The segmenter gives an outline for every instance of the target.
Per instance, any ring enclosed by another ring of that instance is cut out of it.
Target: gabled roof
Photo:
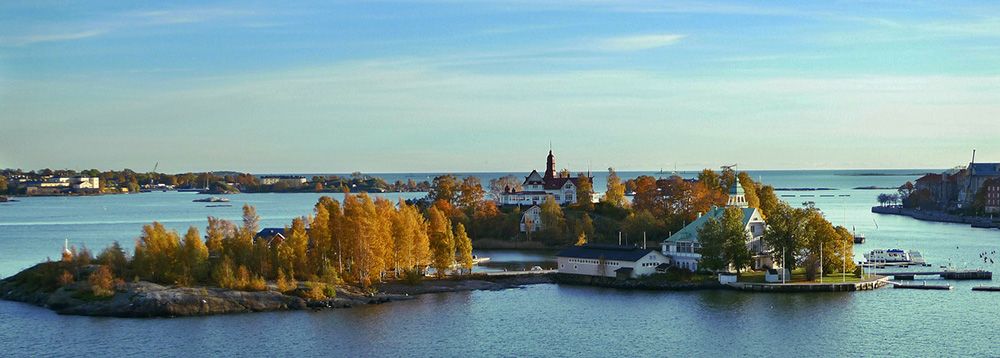
[[[578,186],[578,178],[572,177],[568,178],[552,178],[545,180],[544,185],[545,190],[556,190],[560,189],[564,186],[566,182],[571,182],[574,186]]]
[[[264,228],[257,233],[255,237],[258,238],[263,238],[268,239],[276,236],[280,236],[284,237],[285,228]]]
[[[917,183],[937,183],[941,182],[942,178],[941,174],[932,173],[928,173],[921,177],[916,180]]]
[[[674,242],[682,241],[689,242],[698,242],[698,231],[707,223],[708,219],[713,218],[720,220],[725,211],[726,207],[715,207],[666,239],[665,241]],[[746,208],[740,208],[743,213],[743,218],[742,222],[744,227],[748,225],[751,219],[759,209],[748,207]]]
[[[572,246],[565,248],[555,256],[564,257],[588,259],[600,259],[620,261],[637,261],[651,252],[658,251],[654,249],[643,249],[639,247],[595,244],[587,244],[580,246]]]

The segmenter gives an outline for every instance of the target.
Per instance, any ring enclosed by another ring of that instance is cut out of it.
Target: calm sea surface
[[[42,308],[0,300],[0,356],[102,355],[250,356],[607,356],[614,355],[667,356],[693,355],[750,356],[906,356],[1000,356],[1000,345],[993,334],[1000,325],[1000,294],[969,291],[982,282],[950,281],[953,291],[881,290],[871,292],[815,294],[751,294],[723,291],[695,292],[641,292],[554,285],[536,285],[521,289],[424,295],[412,301],[321,312],[283,312],[172,319],[121,319],[60,316]],[[133,195],[89,197],[19,198],[20,202],[0,204],[0,277],[7,276],[49,257],[58,257],[64,239],[98,250],[116,240],[130,248],[142,224],[157,220],[180,231],[194,224],[203,230],[208,215],[237,220],[244,202],[256,206],[265,226],[283,226],[296,216],[308,215],[319,194],[231,194],[232,208],[209,208],[191,201],[201,195],[178,193],[146,193]],[[978,258],[983,251],[1000,251],[1000,230],[976,229],[963,225],[921,222],[907,218],[870,214],[869,209],[880,190],[854,190],[862,186],[894,187],[927,170],[869,171],[752,171],[753,178],[784,188],[825,187],[833,191],[780,191],[781,198],[797,206],[812,200],[834,224],[844,224],[866,234],[869,242],[855,247],[856,256],[869,249],[895,247],[920,250],[934,266],[952,263],[959,267],[997,269]],[[494,259],[496,268],[552,261],[550,254],[501,251],[478,252]],[[390,174],[385,178],[425,180],[433,174]],[[603,173],[595,173],[595,187],[602,191],[605,181]],[[423,194],[385,194],[389,199],[418,197]],[[473,173],[487,180],[508,173]],[[860,175],[873,172],[893,174],[880,176]],[[642,173],[622,173],[625,178]]]

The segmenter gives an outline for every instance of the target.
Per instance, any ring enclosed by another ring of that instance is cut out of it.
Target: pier
[[[944,270],[942,271],[909,271],[887,272],[876,272],[876,274],[884,276],[891,276],[898,280],[914,280],[916,276],[939,276],[944,279],[953,280],[992,280],[992,272],[981,270],[963,270],[959,271],[951,270]]]
[[[803,283],[760,283],[738,282],[728,283],[727,285],[735,289],[744,291],[763,292],[842,292],[874,290],[883,287],[890,282],[887,277],[881,276],[866,281],[856,282],[840,282],[818,283],[813,282]]]
[[[893,285],[895,289],[911,289],[934,290],[950,290],[954,288],[950,285],[946,285],[934,284],[927,285],[926,281],[921,284],[907,284],[895,282],[888,282]]]

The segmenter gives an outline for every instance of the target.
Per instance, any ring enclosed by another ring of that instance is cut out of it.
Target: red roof
[[[916,180],[917,183],[927,183],[925,184],[940,183],[942,180],[942,174],[929,173],[925,175]]]

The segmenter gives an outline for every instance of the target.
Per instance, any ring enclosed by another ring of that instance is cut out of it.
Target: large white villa
[[[528,206],[541,204],[547,196],[551,195],[559,205],[575,204],[579,177],[559,177],[556,172],[554,155],[550,149],[547,159],[546,169],[543,175],[534,170],[525,178],[520,191],[516,191],[512,188],[506,188],[500,197],[500,205],[523,205]]]
[[[700,214],[697,219],[669,237],[662,244],[662,253],[670,259],[673,266],[697,272],[699,262],[701,258],[701,244],[698,238],[698,232],[707,222],[711,218],[721,220],[726,207],[714,207],[705,214]],[[775,265],[761,239],[766,225],[760,210],[748,206],[742,187],[737,179],[730,191],[727,207],[736,207],[741,209],[743,213],[743,225],[747,236],[746,242],[754,257],[752,268],[757,269],[774,268]]]

